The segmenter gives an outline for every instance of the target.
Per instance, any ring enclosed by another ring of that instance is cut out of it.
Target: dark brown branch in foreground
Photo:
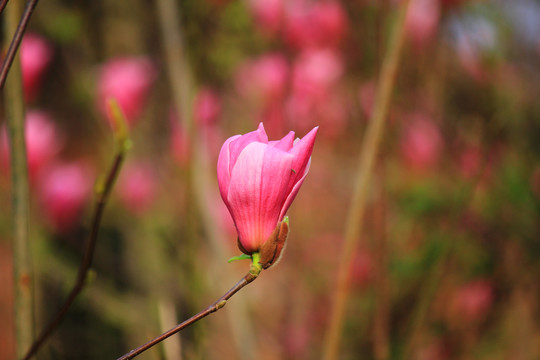
[[[197,314],[150,341],[133,350],[119,358],[116,360],[126,360],[131,359],[178,332],[190,325],[224,307],[228,299],[230,298],[241,289],[256,279],[261,269],[256,269],[252,268],[241,280],[219,299],[215,302]]]
[[[43,344],[65,317],[69,309],[86,284],[86,280],[87,274],[92,264],[93,258],[98,232],[106,203],[110,194],[125,157],[125,148],[120,148],[117,153],[102,188],[98,189],[90,234],[86,246],[84,256],[78,271],[76,282],[65,302],[55,317],[43,331],[33,344],[26,355],[22,360],[27,360],[31,358]]]
[[[2,13],[7,4],[9,0],[1,0],[0,5],[0,14]]]
[[[25,31],[33,11],[37,4],[38,0],[29,0],[27,3],[20,21],[15,33],[12,39],[7,53],[0,70],[0,89],[3,89],[7,75],[12,64],[23,37]],[[7,0],[0,3],[0,6],[2,6],[1,11],[6,6]]]

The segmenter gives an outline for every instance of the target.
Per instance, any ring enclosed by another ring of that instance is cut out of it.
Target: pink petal
[[[289,133],[280,140],[278,141],[273,141],[269,142],[269,144],[276,148],[284,151],[288,151],[293,147],[295,134],[292,130]]]
[[[318,127],[316,127],[313,129],[301,139],[297,141],[291,150],[288,151],[295,156],[292,167],[296,173],[296,176],[292,180],[292,182],[288,185],[290,190],[301,178],[305,176],[305,170],[310,159],[313,149],[315,139],[318,131]]]
[[[233,168],[236,162],[238,157],[244,148],[249,144],[253,142],[268,143],[268,138],[265,131],[264,127],[262,123],[260,123],[258,129],[252,132],[242,135],[230,144],[230,154],[229,173],[232,173]]]
[[[293,156],[288,153],[265,144],[254,142],[245,147],[239,157],[233,170],[227,199],[230,205],[231,214],[235,222],[242,245],[247,251],[257,251],[262,243],[267,240],[277,224],[280,212],[287,196],[287,188],[292,173],[291,168]]]
[[[230,146],[231,142],[242,136],[242,135],[235,135],[226,140],[222,147],[218,158],[217,167],[217,171],[218,183],[221,196],[228,208],[227,199],[227,194],[230,182],[230,176],[231,178],[230,169]]]
[[[309,171],[310,166],[311,162],[311,159],[309,159],[306,167],[305,168],[304,172],[300,179],[295,182],[292,189],[286,199],[283,205],[278,218],[278,221],[281,221],[286,214],[287,211],[290,206],[295,198],[306,176]]]

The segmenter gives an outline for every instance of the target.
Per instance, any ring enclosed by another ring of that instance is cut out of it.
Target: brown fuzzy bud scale
[[[285,247],[288,236],[289,229],[286,221],[282,221],[282,222],[278,224],[268,240],[261,246],[260,251],[260,260],[259,262],[263,269],[267,269],[272,266],[278,263],[281,258],[283,251]]]

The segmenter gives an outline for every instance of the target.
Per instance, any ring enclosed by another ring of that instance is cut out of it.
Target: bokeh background
[[[280,138],[292,129],[299,137],[320,125],[309,175],[289,212],[291,232],[283,260],[230,300],[226,307],[142,355],[140,359],[320,359],[329,322],[344,232],[364,132],[369,123],[390,27],[395,21],[398,3],[391,0],[245,0],[71,1],[50,0],[39,2],[21,47],[31,199],[30,235],[35,279],[36,330],[40,331],[61,305],[74,281],[90,226],[94,183],[111,163],[115,145],[103,99],[114,95],[129,120],[133,145],[106,210],[89,283],[62,324],[40,352],[40,359],[114,359],[211,304],[247,272],[248,261],[226,262],[238,253],[234,228],[217,190],[215,164],[222,142],[230,136],[251,131],[262,121],[271,139]],[[363,229],[354,257],[339,359],[462,359],[540,359],[540,1],[411,0],[404,28],[405,42],[382,141],[373,171]],[[0,359],[14,359],[9,152],[2,129],[0,171]]]

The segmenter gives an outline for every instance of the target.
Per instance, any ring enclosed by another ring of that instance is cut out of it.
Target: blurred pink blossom
[[[283,0],[249,0],[248,4],[254,18],[254,24],[266,35],[274,35],[279,31],[282,26],[284,7]]]
[[[427,116],[421,113],[417,113],[410,116],[403,132],[400,145],[402,154],[407,164],[413,169],[420,171],[428,170],[435,165],[439,159],[443,140],[439,129],[433,121]]]
[[[197,134],[200,145],[199,150],[205,149],[208,154],[218,154],[223,138],[221,128],[216,122],[221,112],[221,103],[218,97],[211,91],[202,91],[197,97],[195,101],[195,117],[197,129]],[[175,110],[171,108],[169,118],[171,129],[170,150],[173,157],[180,165],[185,166],[189,160],[191,141],[188,134],[185,131]]]
[[[344,72],[343,61],[339,53],[331,50],[311,50],[302,53],[295,61],[293,67],[293,91],[309,94],[311,96],[322,98],[329,92],[333,90],[332,88],[337,82]]]
[[[285,132],[288,127],[285,121],[285,111],[284,100],[281,99],[268,103],[261,111],[260,117],[258,118],[259,122],[263,122],[265,124],[265,128],[268,134],[281,134]]]
[[[220,193],[232,217],[238,232],[238,239],[242,251],[250,254],[259,251],[261,246],[267,241],[278,224],[282,221],[299,190],[308,172],[314,143],[318,128],[315,128],[301,139],[295,142],[295,134],[291,131],[279,141],[269,141],[262,123],[257,130],[243,135],[236,135],[226,140],[219,155],[217,170],[217,174]]]
[[[53,50],[51,45],[43,38],[37,34],[27,33],[23,38],[20,49],[23,84],[24,93],[26,101],[33,101],[38,94],[41,87],[43,75],[53,56]]]
[[[276,99],[284,96],[286,90],[289,73],[289,66],[284,56],[278,53],[269,53],[261,56],[244,64],[237,70],[236,79],[236,86],[238,90],[242,95],[263,103],[267,103]]]
[[[407,11],[405,27],[407,35],[411,40],[415,47],[421,48],[428,44],[430,40],[432,40],[438,28],[440,16],[440,9],[439,2],[435,0],[411,0]]]
[[[136,214],[141,214],[148,210],[153,203],[156,195],[157,183],[154,171],[150,165],[145,163],[138,162],[134,163],[128,164],[122,172],[119,181],[118,187],[119,197],[124,206],[130,211]]]
[[[210,125],[215,124],[217,120],[221,114],[221,100],[218,94],[213,90],[209,88],[202,88],[198,93],[195,100],[195,109],[194,107],[195,118],[199,126],[206,126]]]
[[[48,114],[42,111],[33,110],[26,113],[26,122],[25,133],[28,168],[30,179],[34,180],[41,170],[49,164],[59,152],[62,146],[64,141],[63,137]],[[1,142],[2,162],[2,166],[7,169],[9,166],[9,150],[6,130],[3,129]]]
[[[347,124],[346,122],[348,114],[347,111],[348,107],[345,98],[339,91],[329,92],[323,99],[319,96],[311,96],[310,94],[302,92],[294,92],[287,101],[286,106],[286,112],[289,126],[293,127],[301,131],[306,131],[312,128],[316,124],[320,124],[325,130],[323,134],[325,138],[335,139],[343,134]]]
[[[39,190],[39,196],[40,202],[47,220],[54,229],[60,231],[70,230],[76,223],[90,197],[93,183],[93,176],[92,172],[87,165],[80,163],[67,163],[50,166],[40,179]]]
[[[348,20],[341,4],[337,1],[320,1],[316,2],[301,0],[287,2],[285,9],[285,21],[284,36],[287,43],[296,49],[337,47],[336,46],[340,45],[348,31]]]
[[[454,313],[459,315],[461,321],[474,322],[482,320],[488,313],[491,308],[493,301],[493,289],[491,284],[488,280],[480,279],[468,283],[458,289],[454,296],[452,305]]]
[[[97,97],[98,107],[102,113],[110,122],[111,120],[107,104],[108,99],[113,98],[116,100],[123,111],[129,124],[132,126],[141,114],[147,99],[150,88],[154,81],[156,76],[156,69],[148,57],[119,57],[107,61],[101,68],[98,82]]]

